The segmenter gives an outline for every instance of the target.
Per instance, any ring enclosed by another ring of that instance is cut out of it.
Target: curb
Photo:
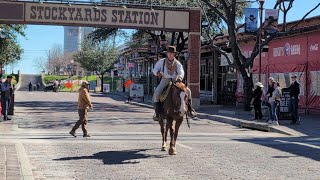
[[[286,135],[295,136],[299,134],[293,131],[284,130],[286,129],[281,127],[283,126],[272,126],[262,122],[249,121],[247,120],[237,118],[229,117],[221,115],[213,115],[202,113],[198,113],[199,116],[200,114],[200,118],[204,118],[232,125],[237,126],[243,128],[245,128],[257,130],[268,132],[273,132],[282,134]]]

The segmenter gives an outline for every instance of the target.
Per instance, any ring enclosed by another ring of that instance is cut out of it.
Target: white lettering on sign
[[[310,45],[310,51],[318,51],[318,44],[313,44],[315,45]]]
[[[273,48],[273,57],[277,57],[284,56],[284,47],[280,47],[276,48]]]
[[[280,57],[285,56],[300,55],[301,53],[301,46],[300,44],[292,45],[288,44],[290,43],[286,43],[284,47],[279,47],[273,48],[273,57]]]
[[[298,45],[291,45],[291,55],[300,55],[300,44]]]

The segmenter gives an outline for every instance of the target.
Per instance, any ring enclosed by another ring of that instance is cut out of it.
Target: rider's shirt
[[[182,64],[177,60],[175,58],[176,64],[176,68],[175,72],[171,75],[168,73],[167,68],[167,67],[162,64],[165,63],[165,59],[167,58],[162,58],[164,59],[160,59],[155,65],[153,70],[153,74],[156,75],[157,75],[157,72],[161,72],[163,73],[163,77],[167,79],[171,78],[174,79],[179,79],[177,78],[183,79],[184,77],[184,72]]]

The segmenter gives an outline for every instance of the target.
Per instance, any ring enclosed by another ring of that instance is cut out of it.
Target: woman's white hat
[[[261,82],[257,82],[255,85],[262,88],[264,87],[262,83]]]

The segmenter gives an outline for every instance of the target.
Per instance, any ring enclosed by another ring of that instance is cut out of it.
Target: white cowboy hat
[[[261,82],[257,82],[255,85],[262,88],[264,87],[262,83]]]
[[[270,79],[272,82],[276,82],[275,81],[273,77],[269,77],[269,81]]]

